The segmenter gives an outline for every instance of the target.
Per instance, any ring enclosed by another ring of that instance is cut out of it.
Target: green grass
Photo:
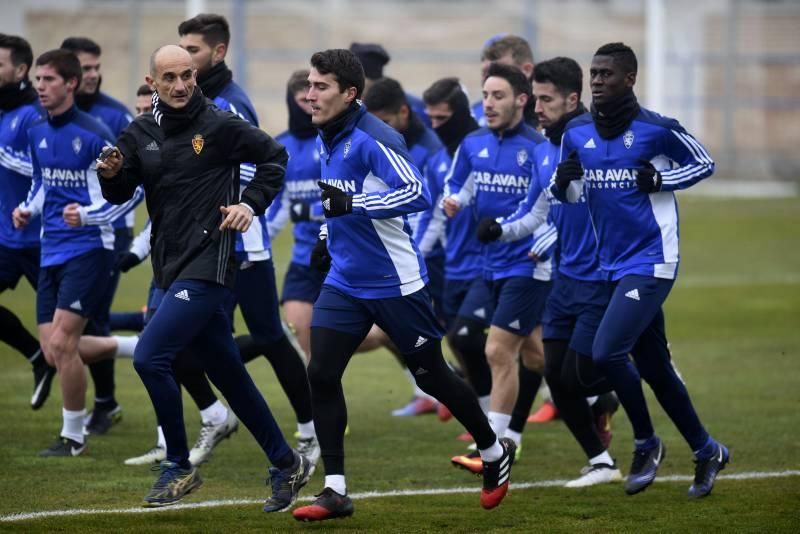
[[[800,470],[800,389],[798,385],[800,345],[800,214],[796,200],[713,200],[691,197],[681,199],[683,263],[678,281],[666,305],[667,325],[674,356],[708,430],[731,446],[733,461],[725,472]],[[0,523],[0,530],[45,531],[279,531],[328,528],[368,532],[479,532],[500,530],[574,532],[711,531],[761,532],[796,531],[800,513],[800,476],[762,480],[720,480],[710,499],[690,503],[685,496],[688,482],[659,482],[643,494],[627,498],[620,485],[571,491],[561,488],[536,488],[513,491],[501,507],[489,513],[480,509],[476,494],[376,498],[357,501],[355,518],[326,525],[299,525],[287,514],[265,515],[257,504],[146,514],[86,515]],[[5,374],[0,382],[0,414],[5,430],[1,446],[0,514],[84,508],[136,508],[155,476],[146,468],[125,467],[121,459],[143,452],[154,443],[154,417],[142,385],[128,361],[117,362],[117,396],[124,409],[124,419],[108,436],[91,439],[87,456],[63,460],[37,459],[36,452],[50,443],[60,428],[59,389],[39,413],[28,409],[31,384],[30,366],[16,353],[0,345]],[[382,351],[355,357],[345,377],[351,432],[346,439],[349,490],[353,492],[479,486],[479,479],[449,467],[448,457],[463,450],[456,423],[441,424],[432,417],[394,419],[388,412],[407,400],[410,390],[392,358]],[[243,428],[234,438],[220,445],[212,461],[201,469],[206,485],[186,502],[219,499],[264,499],[266,464],[259,448]],[[523,456],[512,477],[517,482],[573,478],[585,460],[561,423],[529,426],[525,434]],[[670,449],[660,474],[692,474],[691,452],[650,395],[654,423]],[[266,361],[258,359],[248,367],[288,435],[294,430],[292,411]],[[119,310],[135,309],[145,303],[149,269],[143,265],[125,277],[114,307]],[[34,329],[34,296],[24,283],[15,291],[1,294],[0,303],[15,310],[30,328]],[[623,414],[615,418],[615,435],[611,450],[626,471],[631,450],[631,431]],[[274,248],[280,278],[285,270],[290,242],[283,234]],[[186,410],[189,439],[195,438],[200,423],[195,409]],[[321,490],[322,473],[316,474],[304,495]],[[245,331],[240,317],[236,330]]]

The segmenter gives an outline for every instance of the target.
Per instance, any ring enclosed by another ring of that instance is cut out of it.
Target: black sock
[[[243,362],[248,362],[257,355],[263,354],[272,366],[275,373],[295,412],[298,422],[308,422],[312,420],[312,411],[310,393],[306,369],[303,359],[289,340],[288,336],[284,336],[279,340],[270,344],[256,342],[251,336],[238,336],[236,340]]]
[[[311,392],[314,422],[326,475],[344,474],[344,434],[347,423],[347,410],[341,382],[342,375],[350,359],[366,335],[359,336],[326,328],[314,327],[311,330],[311,358],[308,369],[308,376]]]
[[[478,448],[482,450],[491,447],[497,438],[491,428],[488,421],[479,404],[477,397],[466,382],[457,377],[455,373],[450,369],[443,358],[440,342],[432,342],[422,346],[421,350],[403,356],[419,387],[424,391],[444,404],[473,437]]]
[[[542,375],[535,371],[528,369],[520,361],[519,368],[519,387],[518,396],[511,414],[512,416],[508,428],[514,432],[522,433],[539,389],[543,379]]]
[[[460,317],[457,317],[447,336],[454,349],[461,355],[467,380],[480,398],[490,394],[492,382],[491,371],[488,365],[485,353],[486,335],[484,331],[485,327],[483,323]]]
[[[37,339],[32,335],[28,331],[17,316],[7,308],[0,306],[0,339],[12,347],[19,352],[34,365],[38,364],[39,360],[44,361],[43,355],[39,354],[34,360],[30,359],[40,351],[40,345]]]
[[[545,366],[546,377],[553,401],[557,408],[562,419],[589,459],[602,453],[605,449],[602,445],[595,427],[593,414],[584,396],[573,388],[569,388],[563,381],[563,366],[574,363],[568,356],[569,351],[575,353],[569,349],[567,341],[563,340],[545,340],[544,344],[546,365]]]
[[[90,372],[95,388],[95,409],[107,411],[114,409],[117,405],[115,398],[114,363],[114,358],[93,363],[89,365]]]
[[[173,363],[173,369],[178,384],[184,386],[194,401],[199,410],[203,410],[209,407],[218,400],[204,371],[199,362],[193,362],[191,354],[184,352],[178,354]]]

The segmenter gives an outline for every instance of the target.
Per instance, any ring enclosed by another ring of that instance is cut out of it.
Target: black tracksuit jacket
[[[235,273],[235,234],[233,230],[218,230],[223,218],[220,207],[240,202],[239,164],[246,161],[256,165],[255,177],[241,194],[241,201],[251,207],[257,216],[263,213],[282,187],[288,155],[285,148],[261,130],[235,115],[218,108],[207,98],[202,108],[185,128],[167,135],[157,123],[151,113],[140,115],[120,134],[117,145],[124,157],[122,169],[114,178],[106,179],[98,175],[103,195],[110,203],[121,204],[131,198],[137,185],[143,184],[148,211],[152,221],[151,242],[151,258],[156,286],[165,289],[176,280],[187,279],[210,281],[233,288]]]

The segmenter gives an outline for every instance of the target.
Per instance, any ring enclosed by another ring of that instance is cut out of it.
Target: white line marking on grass
[[[227,499],[178,504],[160,508],[146,508],[86,509],[60,510],[9,514],[0,517],[0,522],[9,522],[56,517],[102,514],[133,514],[154,513],[178,510],[186,510],[232,506],[263,504],[263,499]],[[377,498],[431,495],[464,494],[475,493],[479,491],[479,486],[466,487],[394,490],[390,491],[372,491],[349,494],[352,500],[359,500]],[[800,470],[787,470],[775,472],[745,472],[719,475],[717,480],[747,480],[791,477],[800,475]],[[510,485],[512,490],[536,488],[563,487],[567,480],[547,480],[541,481],[514,483]],[[693,476],[687,475],[658,476],[655,482],[684,482],[693,480]],[[309,502],[314,499],[309,496],[297,499],[302,502]]]

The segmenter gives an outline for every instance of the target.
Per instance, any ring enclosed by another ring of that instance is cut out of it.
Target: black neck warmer
[[[409,121],[408,128],[402,134],[406,143],[406,145],[409,150],[421,139],[425,132],[425,126],[417,115],[409,108]]]
[[[354,100],[348,108],[347,108],[337,116],[330,120],[319,128],[319,133],[326,145],[330,147],[335,137],[343,128],[355,113],[357,113],[361,107],[361,105],[358,100]]]
[[[543,133],[548,138],[550,142],[556,145],[560,145],[564,130],[568,122],[574,118],[585,113],[587,111],[584,105],[579,101],[578,106],[575,110],[564,115],[555,123],[548,128],[545,129]]]
[[[176,133],[188,127],[203,108],[205,103],[205,98],[202,91],[199,86],[195,86],[193,93],[185,106],[178,109],[172,107],[160,101],[157,91],[153,93],[152,101],[153,105],[153,114],[156,121],[166,134],[169,135]]]
[[[449,155],[452,157],[465,136],[480,127],[472,116],[468,107],[463,108],[459,107],[453,113],[450,118],[434,130],[446,147]]]
[[[98,81],[98,85],[95,92],[91,94],[75,93],[75,102],[77,106],[81,111],[88,112],[96,102],[100,95],[100,90],[102,83],[102,76]]]
[[[289,122],[288,127],[291,134],[298,138],[303,139],[314,137],[317,135],[317,130],[312,123],[311,115],[307,113],[299,106],[295,100],[294,95],[291,91],[287,89],[286,99],[289,115]]]
[[[592,104],[591,109],[592,117],[599,135],[604,139],[612,139],[622,134],[641,110],[636,97],[632,90],[630,90],[618,98],[600,105]]]
[[[36,101],[38,97],[36,92],[29,80],[25,79],[17,83],[13,83],[0,87],[0,110],[8,111],[14,109],[23,105],[32,103]]]
[[[227,67],[226,63],[223,61],[212,67],[202,74],[198,74],[197,79],[197,83],[201,88],[206,97],[213,100],[221,93],[225,86],[231,82],[232,78],[232,71]]]

